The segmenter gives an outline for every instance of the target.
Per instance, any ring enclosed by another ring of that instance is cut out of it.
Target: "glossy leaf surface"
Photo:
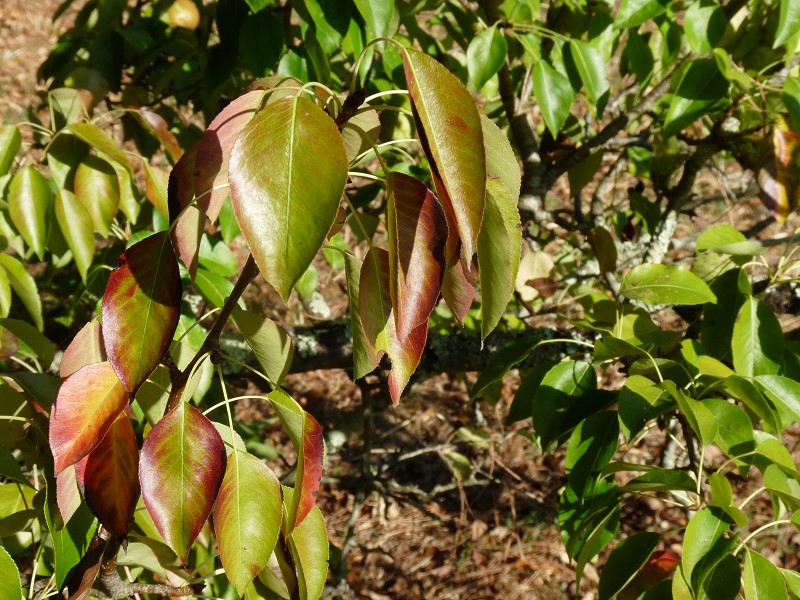
[[[93,230],[93,223],[91,215],[73,193],[67,190],[61,190],[56,194],[54,202],[56,218],[62,233],[73,255],[74,260],[83,281],[86,282],[86,275],[94,257],[95,241]]]
[[[75,176],[74,188],[76,196],[90,216],[95,231],[104,237],[108,237],[113,219],[119,209],[120,197],[119,182],[116,172],[109,163],[95,156],[87,156],[78,167]]]
[[[575,99],[575,93],[567,77],[558,72],[545,60],[541,60],[536,63],[533,73],[533,90],[546,125],[552,136],[556,138],[570,112],[570,108]]]
[[[483,30],[471,40],[467,49],[467,64],[470,82],[476,90],[480,90],[492,76],[496,74],[504,63],[508,50],[508,44],[502,31],[493,25]]]
[[[139,477],[144,504],[160,534],[182,562],[186,563],[189,549],[206,521],[211,511],[225,472],[226,454],[224,443],[213,424],[197,409],[187,403],[182,403],[161,419],[153,428],[143,444],[139,467]]]
[[[126,389],[133,392],[143,383],[156,367],[170,342],[178,322],[180,306],[180,283],[178,265],[167,232],[160,232],[142,240],[124,252],[120,259],[122,263],[111,275],[103,300],[103,335],[109,360]]]
[[[534,397],[533,408],[533,422],[537,437],[541,440],[542,447],[546,448],[552,442],[562,435],[569,424],[568,414],[570,409],[584,393],[596,389],[596,375],[592,366],[588,363],[581,361],[566,361],[552,368],[544,377]]]
[[[111,136],[91,123],[81,123],[69,124],[68,129],[80,139],[109,157],[125,166],[128,170],[132,170],[132,166],[125,151],[119,146]]]
[[[800,30],[800,1],[796,0],[780,0],[780,11],[778,28],[775,34],[775,40],[772,48],[776,48],[786,43],[793,37],[797,35],[798,30]]]
[[[668,266],[657,264],[645,264],[634,268],[624,279],[619,292],[628,298],[642,301],[651,304],[670,304],[691,305],[707,303],[716,303],[717,298],[705,282],[684,267],[679,265]]]
[[[299,599],[304,600],[318,600],[323,592],[327,576],[329,553],[329,544],[323,516],[319,508],[314,506],[308,516],[292,533],[288,540],[290,549],[297,573]],[[284,486],[283,490],[287,506],[293,502],[294,491]]]
[[[233,321],[252,350],[268,378],[279,385],[288,371],[294,354],[294,348],[291,339],[286,332],[273,321],[261,316],[235,307],[232,316]]]
[[[50,446],[53,454],[56,474],[84,457],[99,444],[116,418],[128,402],[129,397],[108,361],[85,366],[71,376],[62,384],[53,408],[50,421]]]
[[[486,160],[482,137],[480,117],[472,97],[456,77],[434,59],[418,51],[407,48],[403,51],[404,69],[413,107],[419,122],[418,133],[431,166],[436,173],[437,191],[450,223],[454,223],[464,248],[463,253],[469,261],[475,253],[485,205]],[[446,195],[439,189],[440,181]]]
[[[254,117],[233,148],[229,166],[232,200],[237,219],[263,276],[286,301],[293,286],[306,270],[323,243],[336,216],[345,184],[348,160],[342,139],[333,120],[312,102],[304,97],[288,97],[271,103]]]
[[[789,598],[784,579],[776,566],[763,556],[757,552],[748,548],[746,552],[742,576],[745,600],[785,600]]]
[[[665,122],[662,134],[665,138],[674,135],[711,110],[717,102],[727,94],[729,87],[728,82],[719,70],[714,59],[700,59],[690,63],[682,73],[665,116]]]
[[[138,466],[139,451],[135,433],[127,415],[121,411],[101,441],[87,456],[83,474],[84,495],[87,503],[104,527],[113,535],[119,538],[126,536],[139,495]]]
[[[18,128],[14,125],[0,125],[0,176],[5,175],[9,170],[21,146],[22,137]]]
[[[65,379],[86,365],[106,361],[105,348],[102,336],[102,329],[99,320],[94,320],[87,323],[76,335],[64,351],[60,366],[60,376]]]
[[[269,399],[291,440],[298,457],[295,490],[288,512],[289,532],[301,524],[311,511],[319,491],[324,455],[324,445],[322,428],[312,415],[303,410],[295,400],[279,389],[269,394]]]
[[[666,11],[669,1],[667,0],[623,0],[615,17],[614,24],[618,28],[636,27]]]
[[[0,265],[5,271],[8,283],[13,290],[20,298],[23,304],[32,318],[38,330],[42,331],[44,327],[42,315],[42,304],[40,299],[35,281],[18,259],[10,255],[4,253],[0,253]]]
[[[48,216],[53,200],[53,195],[46,179],[34,168],[29,166],[21,169],[13,176],[8,189],[8,211],[12,222],[28,246],[33,249],[39,259],[43,259],[48,235]]]
[[[740,308],[733,326],[733,333],[731,342],[734,368],[739,376],[773,375],[779,372],[783,354],[783,334],[780,324],[772,311],[758,299],[754,297],[749,297]]]
[[[223,566],[227,575],[241,595],[246,587],[268,562],[277,541],[282,519],[282,501],[280,484],[274,473],[260,460],[245,452],[234,450],[228,458],[226,471],[214,507],[214,526]]]

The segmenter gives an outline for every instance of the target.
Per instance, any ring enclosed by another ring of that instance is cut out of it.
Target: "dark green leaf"
[[[718,101],[727,95],[729,87],[729,83],[719,70],[714,59],[709,58],[692,61],[682,73],[665,116],[662,134],[665,138],[674,135],[710,111]]]
[[[629,481],[626,485],[621,487],[619,490],[630,493],[637,493],[661,491],[661,492],[682,491],[697,491],[697,484],[693,478],[687,473],[683,471],[663,469],[657,469],[648,472]]]
[[[597,380],[594,369],[588,362],[570,360],[559,364],[549,371],[542,381],[534,397],[533,412],[534,429],[542,447],[546,449],[551,443],[564,434],[566,429],[575,424],[568,421],[567,417],[571,408],[581,401],[581,396],[588,392],[596,389]]]
[[[471,397],[476,397],[491,384],[502,379],[516,364],[526,359],[539,344],[540,340],[534,337],[526,337],[521,339],[510,342],[495,352],[485,369],[481,373],[471,391]]]
[[[586,494],[594,495],[594,486],[603,469],[613,456],[617,448],[619,432],[619,426],[616,412],[610,411],[605,411],[593,415],[580,422],[573,432],[568,442],[565,460],[565,468],[569,484],[572,489],[582,496]]]
[[[575,99],[575,93],[567,77],[558,72],[546,60],[541,60],[536,63],[533,73],[533,90],[546,125],[554,138],[556,138],[569,114],[571,106]]]
[[[717,564],[725,557],[736,542],[738,536],[729,536],[731,525],[730,518],[721,509],[714,507],[706,507],[696,513],[687,526],[684,539],[683,572],[692,589],[696,591],[701,589],[703,583]]]
[[[502,31],[493,25],[482,31],[471,40],[467,49],[467,64],[470,81],[475,90],[480,90],[485,84],[504,64],[508,48],[507,42]]]
[[[607,600],[613,597],[627,586],[645,564],[659,543],[661,535],[653,532],[644,532],[629,537],[620,543],[611,554],[601,572],[599,586],[599,600]]]
[[[719,44],[725,34],[728,23],[724,10],[719,4],[710,0],[702,0],[689,6],[684,17],[684,27],[686,38],[691,49],[696,54],[704,54],[710,51]]]

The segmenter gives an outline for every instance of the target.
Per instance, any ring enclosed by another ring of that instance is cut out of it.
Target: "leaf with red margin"
[[[142,159],[142,163],[144,168],[145,178],[145,196],[164,217],[169,217],[168,183],[169,181],[169,173],[164,169],[150,165],[147,160]]]
[[[214,506],[214,527],[220,552],[220,557],[227,576],[240,595],[244,595],[245,589],[266,565],[275,547],[281,527],[282,515],[282,500],[280,483],[270,468],[251,454],[235,449],[228,458],[226,472]]]
[[[182,403],[166,415],[154,426],[143,445],[139,466],[139,477],[143,501],[148,512],[162,537],[185,565],[190,547],[208,518],[223,479],[226,463],[226,453],[224,443],[214,425],[198,410],[187,403]]]
[[[60,366],[60,377],[63,379],[68,377],[84,366],[106,361],[105,347],[102,335],[102,328],[98,319],[89,322],[78,332],[69,345],[64,351]]]
[[[138,464],[139,449],[134,431],[129,418],[123,413],[119,414],[98,446],[87,456],[82,478],[84,494],[88,506],[107,530],[116,538],[124,538],[127,533],[139,495]]]
[[[50,445],[54,459],[54,467],[56,476],[67,467],[74,464],[94,449],[100,442],[116,418],[128,403],[129,395],[108,362],[102,362],[85,366],[65,380],[58,393],[51,415],[49,429]]]
[[[269,394],[268,398],[290,438],[298,456],[295,492],[289,511],[288,528],[289,532],[302,523],[314,505],[319,491],[325,449],[322,429],[318,422],[291,397],[281,390],[275,390]]]
[[[333,119],[309,99],[300,96],[281,99],[269,104],[252,119],[233,147],[229,167],[230,194],[236,217],[262,275],[286,302],[295,283],[305,272],[322,245],[336,218],[347,178],[348,163],[343,140]]]
[[[403,52],[404,69],[413,109],[420,125],[419,135],[426,155],[433,171],[437,173],[447,194],[442,194],[437,185],[440,201],[449,202],[454,216],[466,259],[471,259],[475,252],[485,204],[486,160],[479,112],[469,92],[459,80],[434,59],[416,50],[405,48]]]
[[[139,108],[138,113],[134,112],[133,114],[139,117],[140,123],[155,137],[160,141],[170,157],[172,161],[177,161],[181,156],[182,152],[179,144],[175,136],[169,129],[167,123],[162,116],[158,114],[146,107]]]
[[[466,262],[463,253],[459,259],[449,265],[445,271],[442,287],[442,295],[457,322],[462,325],[475,297],[477,289],[477,281],[475,268],[470,267],[468,270],[465,266]]]
[[[142,384],[158,365],[172,338],[179,320],[181,287],[178,264],[167,232],[159,232],[135,244],[123,253],[120,259],[122,263],[111,275],[104,295],[102,309],[103,320],[102,331],[109,360],[126,389],[133,393]]]
[[[195,170],[194,190],[198,200],[198,204],[212,222],[216,220],[223,204],[229,193],[227,188],[213,189],[228,183],[228,165],[234,144],[261,106],[267,93],[263,90],[255,90],[244,94],[234,100],[223,109],[212,121],[198,144],[195,160]]]
[[[775,218],[780,224],[784,223],[789,214],[797,208],[800,192],[800,135],[788,129],[786,122],[782,121],[775,128],[773,132],[773,143],[776,167],[776,179],[778,183],[778,190],[773,208]]]
[[[193,281],[195,277],[199,263],[199,251],[200,241],[204,232],[207,218],[197,205],[191,205],[194,198],[194,171],[198,143],[184,153],[169,174],[167,193],[170,224],[178,220],[171,232],[171,239],[177,256],[182,260],[188,271]]]
[[[389,246],[390,290],[398,337],[404,340],[419,324],[426,323],[438,300],[445,268],[445,245],[447,238],[447,226],[444,214],[434,195],[424,184],[405,174],[394,172],[387,176],[387,211]]]

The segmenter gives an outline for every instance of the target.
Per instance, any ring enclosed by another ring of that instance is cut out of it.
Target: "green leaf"
[[[620,488],[621,491],[631,493],[686,491],[696,491],[697,487],[696,481],[687,473],[682,471],[663,469],[654,469],[642,475],[636,477]]]
[[[268,75],[276,67],[285,43],[283,27],[280,19],[270,11],[262,11],[245,18],[241,25],[239,35],[239,54],[248,70],[255,76],[260,77]]]
[[[557,365],[546,374],[534,396],[533,411],[533,420],[535,432],[542,448],[546,448],[575,424],[568,421],[568,412],[580,399],[586,393],[596,389],[597,381],[594,369],[590,364],[582,361],[568,360]]]
[[[599,590],[599,600],[609,600],[625,588],[632,580],[646,563],[659,543],[661,536],[653,532],[643,532],[629,537],[622,541],[614,550],[609,557],[600,575]]]
[[[752,423],[745,412],[738,406],[724,400],[710,398],[703,400],[703,404],[711,411],[718,425],[717,435],[714,441],[722,451],[735,460],[738,466],[742,469],[744,476],[747,472],[747,466],[752,462],[752,458],[747,455],[755,450],[755,441],[753,435]]]
[[[55,492],[48,487],[44,507],[45,519],[52,538],[55,582],[58,589],[63,589],[69,575],[80,562],[82,557],[86,554],[96,529],[97,522],[87,505],[82,504],[66,524],[62,523],[51,497]]]
[[[498,350],[494,352],[486,367],[480,374],[470,393],[472,398],[478,397],[482,391],[494,383],[501,380],[516,364],[525,360],[541,343],[541,339],[531,336],[509,342]]]
[[[250,312],[234,307],[232,314],[233,321],[252,350],[268,378],[277,385],[281,383],[291,364],[294,353],[292,341],[285,331],[272,320]]]
[[[76,196],[86,210],[91,216],[94,230],[106,239],[109,235],[111,224],[119,208],[120,200],[119,180],[116,172],[108,162],[96,156],[88,156],[79,165],[75,174],[74,190]]]
[[[567,77],[558,72],[546,60],[541,60],[536,63],[533,73],[533,91],[546,125],[553,137],[557,137],[570,112],[570,108],[575,99],[575,93]]]
[[[662,137],[667,138],[676,134],[710,111],[718,101],[727,95],[729,87],[727,79],[723,76],[713,58],[692,61],[682,73],[664,119],[664,126],[662,130]]]
[[[94,125],[87,123],[74,123],[66,128],[79,138],[88,144],[109,157],[125,166],[130,171],[132,171],[132,166],[125,151],[116,143],[112,137]]]
[[[579,423],[568,440],[565,462],[566,475],[570,486],[581,498],[586,495],[594,496],[595,483],[605,467],[616,452],[619,433],[619,427],[617,415],[612,411],[604,411],[590,416]]]
[[[732,350],[734,368],[738,375],[748,377],[759,375],[770,375],[777,374],[780,368],[783,354],[783,334],[780,324],[772,311],[756,297],[749,297],[741,307],[733,325]]]
[[[322,428],[312,415],[303,410],[295,400],[281,390],[275,390],[269,394],[268,398],[291,440],[297,454],[297,469],[293,499],[288,508],[288,519],[284,527],[287,534],[296,529],[312,511],[319,490],[325,449]]]
[[[480,115],[487,163],[487,177],[492,178],[499,178],[516,203],[518,201],[521,189],[521,171],[518,160],[505,133],[491,120],[484,115]]]
[[[129,396],[122,385],[108,362],[86,365],[68,378],[59,389],[50,420],[49,441],[54,459],[54,469],[56,475],[88,454],[100,443],[116,418],[128,403]]]
[[[718,432],[718,424],[711,410],[702,402],[689,397],[682,389],[679,389],[673,381],[668,380],[661,383],[661,387],[665,389],[676,401],[679,407],[684,414],[692,429],[703,446],[712,444]]]
[[[717,564],[726,556],[737,540],[737,535],[728,536],[731,528],[730,518],[721,509],[714,507],[706,507],[698,511],[692,518],[687,526],[684,538],[684,548],[682,565],[684,575],[693,590],[697,591],[702,588],[702,584]]]
[[[4,318],[0,320],[0,327],[4,328],[14,334],[18,339],[27,344],[40,361],[43,367],[47,370],[53,361],[55,350],[52,342],[29,323],[20,320],[9,318]]]
[[[253,579],[266,565],[274,549],[280,532],[282,513],[282,503],[280,483],[272,470],[260,460],[248,453],[236,450],[228,456],[226,471],[214,507],[214,526],[220,551],[220,557],[227,576],[241,595]]]
[[[363,18],[366,26],[366,41],[368,42],[380,37],[390,37],[394,32],[397,26],[397,13],[394,0],[354,0],[357,9]]]
[[[690,5],[684,16],[684,29],[687,41],[691,50],[696,54],[704,54],[709,52],[721,42],[728,27],[728,22],[725,12],[719,4],[709,0],[703,0]]]
[[[21,146],[21,142],[22,138],[19,129],[14,125],[2,125],[0,128],[0,176],[5,175],[9,170]]]
[[[61,190],[56,194],[54,202],[56,218],[62,233],[72,253],[81,278],[85,284],[88,270],[92,263],[94,257],[95,243],[92,216],[74,194],[67,190]]]
[[[596,113],[601,113],[606,103],[610,87],[607,72],[607,65],[598,51],[587,43],[574,39],[569,39],[568,56],[572,61],[582,81],[589,99],[596,109]]]
[[[353,358],[354,362],[353,379],[357,380],[371,372],[377,367],[379,360],[374,348],[365,335],[360,312],[359,286],[361,277],[362,261],[345,251],[344,255],[349,305],[349,313],[353,344]]]
[[[229,168],[232,200],[237,219],[263,276],[286,301],[293,286],[306,270],[322,244],[335,219],[346,180],[348,162],[342,138],[333,120],[311,101],[301,96],[283,98],[270,104],[253,118],[233,148]]]
[[[0,546],[0,572],[3,576],[0,580],[0,597],[10,600],[22,600],[22,591],[19,571],[14,561],[6,549]]]
[[[194,284],[206,299],[210,301],[215,307],[221,308],[232,291],[234,286],[230,280],[222,276],[202,268],[199,268],[196,273]]]
[[[788,77],[785,82],[782,94],[782,99],[787,110],[788,116],[792,126],[792,131],[800,131],[800,78],[796,77]],[[3,172],[0,169],[0,174]]]
[[[795,422],[800,422],[800,383],[787,377],[775,375],[758,375],[756,378],[756,384],[766,395],[772,403],[790,415]]]
[[[296,569],[300,600],[318,600],[322,595],[327,577],[329,554],[329,543],[322,513],[318,507],[314,506],[309,513],[307,518],[297,526],[288,538],[289,547]],[[291,506],[294,499],[294,491],[289,488],[283,487],[285,507]]]
[[[702,588],[697,594],[698,600],[734,600],[739,597],[741,585],[741,568],[738,560],[733,554],[726,554],[712,570],[703,583]]]
[[[681,265],[644,264],[636,267],[627,274],[622,283],[620,293],[630,299],[634,299],[650,304],[669,304],[692,305],[701,304],[709,302],[716,303],[717,298],[705,282]]]
[[[615,27],[621,28],[636,27],[650,20],[666,11],[669,4],[669,0],[623,0],[617,13],[614,20]]]
[[[121,256],[122,265],[112,272],[103,298],[102,313],[103,317],[102,330],[109,361],[128,392],[134,393],[155,369],[168,347],[177,326],[179,317],[181,288],[178,264],[167,232],[159,232],[129,247]]]
[[[778,27],[775,36],[775,40],[772,48],[776,48],[787,43],[792,38],[800,31],[800,1],[796,0],[780,0],[780,13]]]
[[[139,475],[143,500],[148,512],[162,537],[185,565],[190,547],[208,518],[224,476],[226,461],[225,445],[213,424],[198,410],[182,401],[177,407],[165,415],[152,429],[143,444],[139,467]]]
[[[43,260],[48,234],[48,214],[52,204],[53,194],[46,179],[34,168],[29,166],[21,169],[15,173],[11,180],[8,191],[8,210],[12,222],[29,247],[33,249],[39,259]]]
[[[451,232],[447,252],[448,265],[455,257],[459,237],[463,246],[462,253],[469,264],[476,251],[477,240],[483,218],[486,190],[486,161],[480,115],[470,93],[457,78],[430,56],[406,47],[403,51],[404,69],[420,138],[427,158],[434,167],[434,179],[439,201],[443,205]]]
[[[788,600],[788,594],[784,580],[779,569],[759,553],[748,548],[745,557],[743,574],[744,594],[746,600]]]
[[[516,199],[501,180],[492,178],[487,183],[486,207],[477,247],[479,271],[481,275],[481,337],[483,341],[495,329],[513,295],[522,249],[522,229]]]
[[[619,394],[619,417],[624,435],[629,442],[645,425],[648,421],[661,415],[671,406],[671,402],[665,402],[661,400],[665,393],[653,381],[640,375],[631,375],[626,381]]]
[[[505,61],[508,50],[508,45],[503,32],[493,25],[482,31],[471,40],[467,49],[467,65],[470,82],[476,90],[482,89],[486,82],[499,71]]]
[[[233,253],[227,244],[218,240],[212,240],[205,234],[201,239],[199,247],[199,264],[209,270],[225,277],[229,277],[237,274],[240,270],[238,261]]]

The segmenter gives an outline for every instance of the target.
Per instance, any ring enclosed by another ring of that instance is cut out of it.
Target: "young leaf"
[[[18,128],[14,125],[2,125],[0,128],[0,176],[5,175],[9,170],[21,146],[21,134]]]
[[[303,522],[313,508],[319,489],[322,472],[324,453],[324,445],[322,429],[318,422],[308,413],[304,411],[296,401],[280,390],[274,390],[268,397],[291,440],[298,457],[295,491],[288,513],[287,532],[291,532]]]
[[[182,562],[186,563],[190,546],[199,533],[211,511],[224,475],[226,460],[225,446],[215,427],[202,413],[192,406],[182,402],[155,425],[144,442],[139,465],[139,476],[144,503],[160,534]]]
[[[405,48],[402,53],[405,74],[423,148],[433,171],[438,195],[450,223],[454,224],[463,246],[463,254],[469,262],[476,251],[477,239],[483,217],[485,203],[486,163],[479,113],[470,94],[460,81],[434,59],[416,50]],[[452,260],[455,249],[448,247],[448,264]]]
[[[245,589],[259,572],[265,567],[273,551],[280,532],[282,515],[282,503],[280,483],[271,469],[253,455],[235,449],[228,458],[226,471],[214,507],[214,526],[220,551],[220,557],[227,576],[241,595]]]
[[[487,165],[487,177],[492,178],[499,178],[516,204],[519,198],[521,187],[521,171],[518,160],[507,137],[499,127],[485,115],[481,115],[481,122]]]
[[[75,195],[90,216],[95,231],[105,238],[109,236],[111,224],[119,208],[120,198],[119,182],[116,172],[109,163],[96,156],[88,156],[81,163],[76,170],[74,185]]]
[[[775,40],[772,48],[776,48],[787,43],[792,37],[796,36],[800,27],[800,1],[796,0],[780,0],[780,13],[778,27],[775,36]]]
[[[623,0],[617,13],[614,20],[615,27],[622,28],[636,27],[650,20],[666,11],[669,1],[667,0]]]
[[[102,328],[99,320],[92,320],[85,325],[76,335],[64,351],[61,361],[59,374],[62,379],[67,378],[85,365],[97,363],[106,361],[105,347],[102,336]]]
[[[54,467],[56,475],[88,454],[99,444],[118,415],[128,403],[129,397],[108,361],[85,366],[68,378],[61,386],[51,414],[49,432],[50,445],[54,459]]]
[[[61,190],[56,194],[54,202],[56,218],[62,233],[71,251],[82,280],[86,283],[86,275],[94,257],[95,243],[92,218],[83,205],[71,191]]]
[[[262,274],[285,301],[296,282],[303,274],[322,245],[336,216],[346,180],[348,162],[342,138],[333,120],[321,109],[304,97],[296,96],[281,99],[270,104],[253,118],[234,146],[230,160],[229,171],[231,198],[238,221]]]
[[[569,114],[571,106],[575,99],[575,92],[570,83],[568,78],[557,71],[546,60],[541,60],[536,63],[533,73],[533,91],[546,125],[552,136],[556,138]]]
[[[127,390],[133,393],[146,379],[159,363],[171,340],[178,323],[180,308],[180,282],[178,266],[167,232],[159,232],[135,244],[123,253],[120,259],[122,264],[111,274],[103,300],[103,335],[109,360]]]
[[[719,100],[725,97],[728,92],[729,84],[718,68],[715,59],[709,58],[692,61],[683,72],[664,119],[664,126],[662,130],[662,135],[665,139],[676,134],[702,116],[708,113]]]
[[[291,534],[288,538],[289,548],[295,564],[300,600],[319,600],[324,589],[327,576],[329,553],[329,544],[323,516],[319,508],[314,506],[308,516]],[[283,487],[285,507],[292,506],[294,491],[290,488]]]
[[[522,230],[516,200],[500,179],[490,179],[487,184],[486,206],[483,225],[478,240],[478,263],[481,276],[481,336],[483,341],[494,330],[503,314],[513,294],[521,255],[522,243]]]
[[[487,81],[499,71],[505,61],[508,50],[508,45],[503,32],[493,25],[482,31],[471,40],[467,49],[467,66],[469,74],[469,79],[474,89],[479,90],[485,85]]]
[[[131,522],[139,495],[138,466],[139,451],[135,433],[127,414],[120,412],[100,443],[87,455],[82,477],[84,496],[89,507],[106,529],[116,538],[125,538]]]
[[[426,186],[414,178],[398,172],[392,172],[387,175],[387,212],[389,247],[389,273],[392,308],[399,338],[404,339],[422,323],[426,323],[438,300],[445,267],[444,247],[447,237],[447,225],[444,215],[433,194]]]
[[[9,285],[20,298],[23,304],[32,318],[38,330],[42,331],[44,327],[42,315],[42,306],[35,281],[18,259],[10,255],[4,253],[0,253],[0,268],[4,268]]]
[[[12,222],[27,244],[36,254],[39,259],[43,259],[48,236],[48,215],[53,199],[53,195],[46,179],[35,168],[28,166],[17,171],[11,180],[8,191],[8,211]]]
[[[609,600],[628,586],[636,576],[641,568],[647,564],[648,560],[660,541],[660,535],[653,532],[644,532],[629,537],[622,541],[614,550],[609,557],[600,575],[599,590],[599,600]]]
[[[278,386],[285,376],[291,364],[294,352],[292,341],[284,330],[271,320],[235,307],[232,314],[232,318],[235,324],[252,350],[268,378]]]
[[[743,574],[744,600],[788,600],[788,594],[784,580],[779,569],[759,553],[748,548],[746,553]]]
[[[733,365],[738,375],[748,377],[759,375],[773,375],[778,373],[783,355],[783,334],[780,324],[772,311],[757,298],[751,296],[744,303],[739,310],[736,320],[733,326],[732,345]]]
[[[620,293],[630,299],[638,300],[650,304],[671,304],[690,305],[701,304],[709,302],[716,303],[717,298],[705,282],[681,265],[668,266],[657,264],[645,264],[636,267],[627,274],[622,283]]]

